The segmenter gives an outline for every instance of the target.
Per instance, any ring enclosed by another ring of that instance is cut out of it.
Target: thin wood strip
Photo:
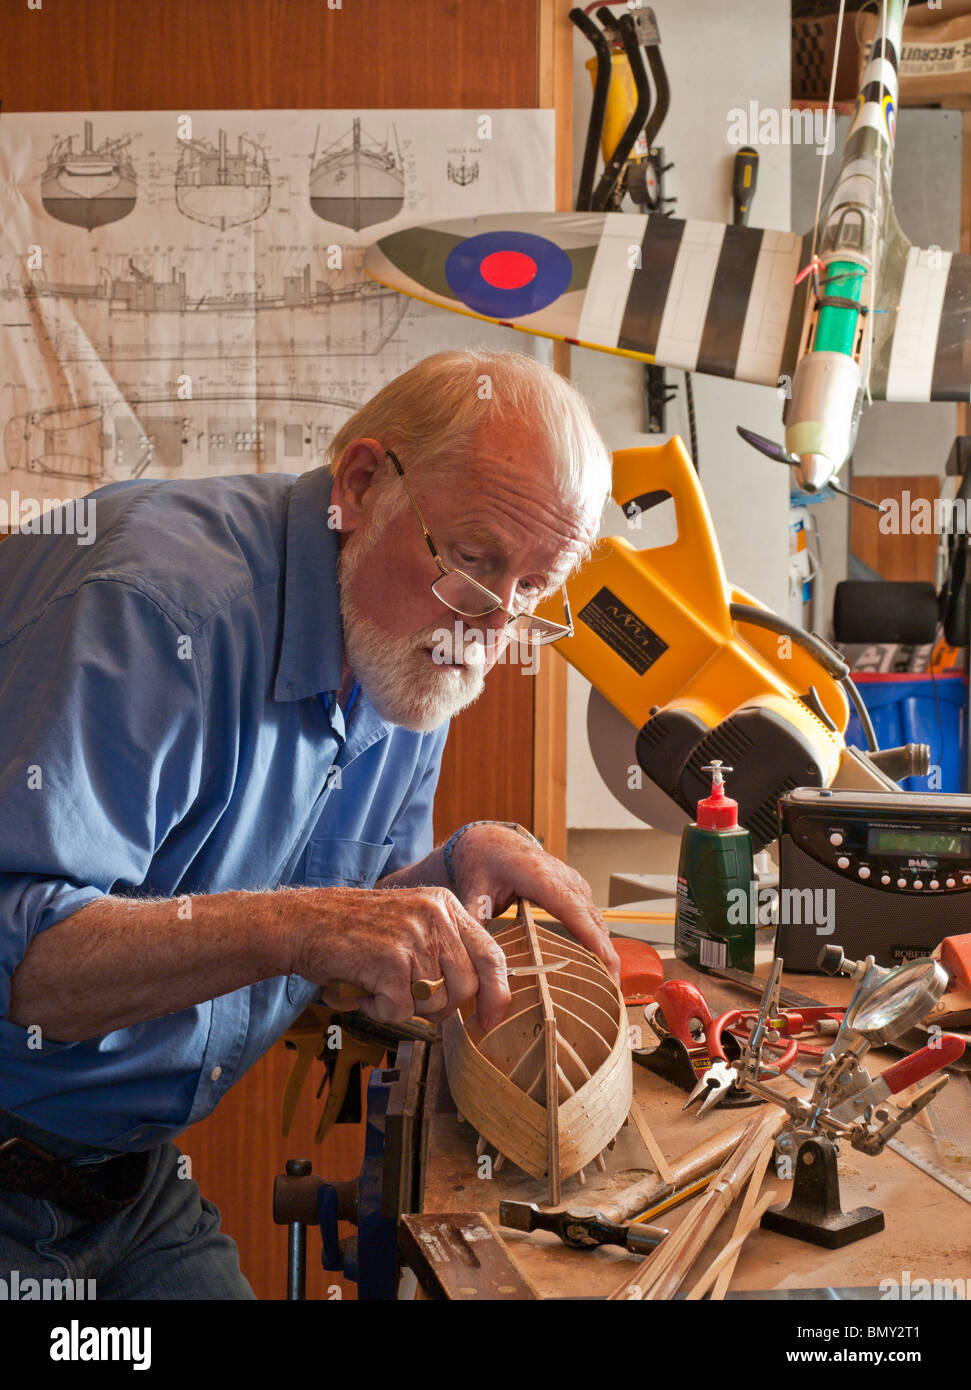
[[[545,1045],[544,1036],[541,1032],[536,1041],[543,1050],[543,1055],[537,1059],[535,1073],[527,1086],[521,1081],[516,1082],[526,1097],[532,1098],[539,1087],[545,1083]]]
[[[746,1162],[751,1148],[751,1121],[747,1136],[738,1147],[735,1153],[722,1167],[711,1186],[676,1232],[677,1239],[673,1240],[669,1237],[665,1244],[670,1244],[667,1260],[659,1276],[652,1279],[651,1286],[643,1295],[651,1300],[673,1295],[727,1209],[732,1195],[726,1176]]]
[[[566,1038],[559,1038],[565,1052],[577,1065],[580,1069],[585,1080],[589,1080],[592,1074],[584,1062]]]
[[[550,1203],[555,1206],[561,1202],[561,1185],[559,1127],[559,1099],[556,1015],[545,974],[540,973],[537,978],[544,1019],[547,1127],[547,1164]],[[533,963],[539,965],[544,962],[529,902],[522,898],[521,907],[524,924],[533,954]]]
[[[627,1277],[609,1297],[614,1301],[630,1300],[632,1288],[637,1287],[644,1299],[670,1298],[678,1289],[718,1223],[732,1204],[743,1182],[747,1180],[769,1138],[774,1136],[788,1119],[787,1114],[774,1108],[759,1114],[746,1125],[740,1142],[723,1164],[714,1180],[688,1217],[639,1267],[633,1278]]]
[[[643,1298],[647,1293],[664,1275],[668,1267],[677,1256],[677,1248],[672,1243],[670,1234],[655,1251],[655,1258],[651,1268],[642,1274],[643,1266],[637,1272],[637,1277],[628,1284],[624,1285],[624,1297],[630,1298],[630,1289],[636,1285],[639,1291],[639,1297]],[[611,1295],[611,1300],[620,1297],[620,1288]]]
[[[559,1205],[561,1198],[560,1152],[559,1141],[557,1036],[555,1019],[549,1017],[544,1024],[546,1047],[547,1107],[547,1149],[550,1205]]]
[[[535,1053],[542,1045],[542,1038],[538,1035],[520,1057],[514,1066],[508,1074],[509,1080],[518,1084],[516,1079],[518,1074],[527,1062],[532,1058]]]
[[[671,1161],[674,1177],[672,1183],[665,1183],[658,1175],[652,1174],[621,1190],[612,1200],[604,1197],[598,1207],[608,1220],[619,1222],[628,1221],[671,1194],[674,1189],[687,1186],[698,1178],[715,1172],[736,1147],[748,1122],[747,1118],[733,1120],[729,1126],[705,1137],[699,1144]]]
[[[764,1180],[767,1169],[775,1148],[775,1139],[767,1143],[757,1162],[744,1197],[734,1235],[739,1235],[743,1223],[753,1208]],[[734,1258],[725,1264],[718,1276],[711,1294],[711,1301],[723,1300],[733,1275],[741,1245],[739,1245]]]
[[[570,1096],[576,1094],[576,1090],[558,1062],[557,1067],[557,1072],[558,1080],[562,1081]]]
[[[730,1276],[743,1245],[768,1208],[780,1198],[779,1190],[774,1189],[764,1194],[753,1210],[739,1217],[732,1240],[727,1244],[686,1296],[686,1301],[699,1301],[713,1282],[727,1272]]]
[[[493,938],[495,942],[505,949],[507,942],[519,940],[523,941],[524,949],[528,947],[528,940],[521,927],[518,921],[513,926],[495,934]]]
[[[616,1037],[617,1027],[617,1020],[609,1014],[594,1000],[588,996],[562,989],[557,983],[550,981],[551,996],[555,1005],[561,1005],[580,1019],[600,1035],[607,1047],[609,1052],[612,1046],[611,1037]]]
[[[730,1208],[758,1158],[768,1134],[776,1135],[786,1122],[788,1117],[777,1112],[770,1112],[757,1121],[758,1126],[740,1148],[741,1152],[724,1177],[720,1174],[697,1205],[703,1208],[694,1224],[694,1230],[682,1243],[678,1258],[670,1265],[667,1272],[651,1291],[650,1298],[654,1300],[673,1298],[725,1213]]]
[[[662,1181],[673,1186],[675,1182],[675,1175],[647,1122],[639,1103],[634,1099],[630,1111],[630,1117],[653,1161],[657,1172]]]
[[[672,1160],[676,1186],[683,1187],[699,1177],[709,1174],[720,1167],[735,1150],[751,1121],[747,1114],[707,1137],[689,1151]],[[622,1222],[632,1219],[670,1194],[672,1188],[658,1177],[651,1175],[621,1190],[611,1199],[605,1196],[597,1207],[608,1220]],[[772,1087],[781,1095],[798,1095],[806,1092],[795,1082],[784,1077]]]
[[[554,947],[557,952],[564,953],[577,963],[596,963],[600,960],[596,955],[571,936],[564,936],[539,926],[534,913],[533,920],[537,937],[542,945]]]
[[[559,1030],[563,1035],[562,1039],[565,1044],[569,1041],[565,1035],[564,1020],[571,1020],[577,1027],[577,1031],[580,1037],[586,1039],[587,1034],[591,1035],[593,1040],[604,1048],[605,1054],[601,1062],[597,1063],[598,1067],[604,1063],[612,1050],[612,1045],[609,1039],[602,1034],[596,1025],[576,1013],[564,1003],[558,1001],[560,1006],[556,1009],[556,1018],[559,1025]],[[551,992],[551,1006],[557,1008],[552,999]]]
[[[541,1066],[529,1087],[524,1093],[528,1098],[534,1098],[536,1092],[542,1089],[545,1095],[546,1071],[546,1058],[545,1053],[546,1043],[544,1026],[544,1033],[540,1035],[539,1041],[543,1042],[544,1052],[544,1059]]]
[[[535,998],[528,1001],[520,1001],[518,998],[514,1001],[517,1005],[517,1012],[509,1015],[504,1019],[493,1029],[483,1035],[481,1042],[488,1042],[490,1049],[494,1049],[496,1043],[501,1042],[503,1034],[512,1031],[513,1025],[517,1024],[524,1014],[528,1014],[531,1010],[535,1010],[540,1001]]]
[[[675,914],[671,911],[665,912],[627,912],[620,908],[615,909],[598,909],[601,917],[608,921],[623,921],[657,923],[673,922]],[[536,921],[559,922],[560,919],[541,909],[537,909],[535,915]],[[509,920],[511,914],[515,915],[517,908],[511,907],[492,920],[497,921]]]

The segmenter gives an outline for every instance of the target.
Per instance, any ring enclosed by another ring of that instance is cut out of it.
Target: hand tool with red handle
[[[848,1123],[855,1119],[867,1108],[877,1105],[920,1081],[959,1058],[965,1050],[965,1040],[953,1034],[942,1034],[940,1038],[889,1067],[872,1080],[870,1085],[856,1092],[831,1112],[834,1118]]]

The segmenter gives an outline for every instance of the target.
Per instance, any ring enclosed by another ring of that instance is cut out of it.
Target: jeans
[[[256,1299],[241,1271],[236,1243],[219,1229],[219,1210],[203,1196],[193,1179],[179,1176],[181,1154],[172,1142],[151,1149],[147,1176],[135,1200],[120,1212],[97,1222],[84,1222],[51,1201],[0,1191],[0,1274],[11,1291],[26,1280],[94,1280],[96,1285],[78,1284],[75,1288],[101,1300],[178,1300]],[[110,1155],[39,1130],[10,1112],[0,1110],[0,1141],[16,1133],[78,1166]]]

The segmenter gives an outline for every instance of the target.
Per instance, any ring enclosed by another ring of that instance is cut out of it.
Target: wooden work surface
[[[966,1202],[890,1150],[871,1158],[844,1145],[838,1160],[843,1211],[869,1205],[884,1211],[887,1229],[834,1252],[761,1229],[754,1232],[742,1250],[730,1289],[757,1290],[874,1286],[909,1269],[912,1279],[966,1276],[971,1268],[971,1209]],[[490,1180],[476,1177],[475,1134],[467,1123],[459,1124],[454,1109],[444,1108],[430,1118],[423,1212],[431,1213],[479,1209],[497,1224],[500,1200],[547,1203],[547,1186],[507,1163]],[[610,1246],[584,1251],[567,1248],[550,1232],[522,1233],[503,1228],[500,1233],[523,1270],[545,1298],[602,1298],[615,1290],[627,1272],[635,1272],[641,1259]],[[633,1092],[668,1162],[741,1117],[761,1110],[715,1110],[701,1119],[681,1111],[686,1094],[635,1064]],[[607,1173],[591,1170],[584,1186],[574,1177],[564,1182],[562,1208],[588,1207],[655,1168],[638,1133],[629,1122],[606,1157]],[[734,1007],[754,1007],[758,1000],[713,977],[700,975],[681,960],[665,959],[667,978],[688,978],[699,985],[715,1015]],[[852,981],[818,976],[785,975],[784,986],[825,1003],[846,1003],[853,989]],[[737,1206],[727,1216],[683,1287],[688,1289],[731,1235]],[[658,1224],[674,1230],[693,1205],[689,1201],[659,1217]],[[886,1050],[867,1054],[871,1074],[896,1056]],[[788,1202],[792,1184],[771,1177],[765,1185],[778,1188],[782,1203]],[[642,1006],[629,1008],[630,1024],[643,1025]],[[452,1104],[446,1092],[438,1102],[445,1108]],[[651,1046],[649,1029],[644,1027],[645,1046]]]

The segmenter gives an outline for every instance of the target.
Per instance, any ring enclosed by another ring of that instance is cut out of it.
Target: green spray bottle
[[[698,802],[697,820],[683,829],[678,872],[675,947],[676,955],[699,969],[728,967],[752,973],[754,969],[755,927],[749,908],[751,886],[755,877],[750,832],[738,825],[738,803],[725,795],[724,773],[734,771],[715,759],[701,771],[713,773],[711,796]]]

